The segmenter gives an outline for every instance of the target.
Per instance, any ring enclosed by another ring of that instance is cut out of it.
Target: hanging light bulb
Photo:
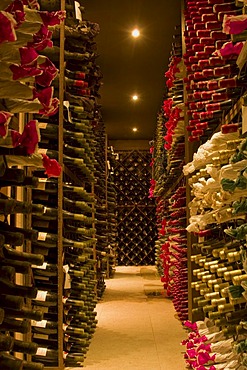
[[[132,100],[136,101],[137,99],[138,101],[138,94],[137,96],[136,94],[132,96]]]

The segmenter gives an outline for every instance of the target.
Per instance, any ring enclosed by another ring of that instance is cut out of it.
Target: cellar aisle
[[[180,322],[175,316],[175,311],[171,300],[164,297],[161,283],[154,266],[146,266],[144,267],[117,267],[114,278],[106,281],[107,287],[102,300],[97,306],[98,325],[87,355],[84,365],[85,370],[158,370],[181,370],[186,369],[182,353],[183,348],[180,344],[181,340],[187,337],[185,332]],[[81,368],[72,368],[76,370]]]

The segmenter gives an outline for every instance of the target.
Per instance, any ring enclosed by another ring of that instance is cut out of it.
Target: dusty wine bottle
[[[9,281],[0,277],[0,293],[3,294],[14,295],[28,298],[32,298],[36,297],[37,293],[37,288],[33,287],[19,285],[12,283]]]
[[[35,333],[47,334],[48,335],[53,334],[57,334],[58,330],[58,323],[54,321],[43,320],[39,321],[33,320],[31,321],[32,331]]]
[[[80,221],[86,224],[92,224],[92,217],[88,217],[82,214],[80,214],[69,212],[64,210],[62,211],[63,215],[63,218],[66,220],[71,220]],[[48,220],[57,220],[57,213],[59,211],[55,208],[45,207],[44,212],[43,214],[39,216],[39,219]]]
[[[10,259],[4,258],[0,258],[1,264],[3,266],[10,266],[14,267],[16,272],[19,273],[24,274],[28,274],[30,273],[30,269],[31,265],[29,262],[23,261],[18,261]]]
[[[14,338],[12,338],[12,337],[8,335],[0,334],[0,349],[1,353],[3,351],[8,351],[12,350],[14,343]]]
[[[32,229],[28,229],[17,227],[10,225],[6,222],[4,222],[0,221],[0,232],[1,234],[2,230],[11,232],[16,233],[21,233],[23,234],[25,239],[30,240],[35,240],[37,239],[38,231]]]
[[[48,306],[46,307],[53,306],[57,306],[58,297],[56,293],[46,291],[38,290],[36,297],[33,300],[34,304],[38,306]]]
[[[0,355],[0,367],[5,370],[23,370],[23,364],[22,360],[18,359],[11,355],[3,352],[1,352]]]
[[[1,324],[0,327],[0,331],[12,331],[21,333],[26,334],[30,329],[30,322],[25,320],[18,320],[5,318]]]
[[[40,310],[35,310],[24,307],[22,309],[4,308],[5,316],[7,317],[20,318],[24,318],[33,320],[40,321],[43,319],[43,312]]]
[[[24,304],[24,299],[23,297],[8,295],[2,295],[1,293],[0,307],[6,308],[21,309],[23,308]]]
[[[36,343],[32,342],[27,342],[15,339],[13,339],[13,351],[16,352],[24,353],[29,354],[36,354],[38,347],[38,346]]]
[[[24,242],[24,235],[20,233],[16,232],[12,232],[3,230],[0,230],[0,234],[3,235],[3,236],[5,240],[5,244],[9,244],[13,246],[21,246]]]
[[[27,202],[18,201],[14,199],[6,197],[1,192],[0,194],[0,214],[4,214],[4,215],[21,213],[22,214],[31,214],[29,213],[36,214],[42,214],[44,211],[44,206],[31,204]]]
[[[44,368],[44,364],[40,363],[38,363],[27,361],[23,361],[23,370],[43,370]]]
[[[24,252],[21,252],[14,249],[6,245],[5,246],[3,249],[3,253],[6,258],[18,261],[23,261],[31,263],[37,265],[42,265],[44,262],[44,256],[40,254],[41,255]]]

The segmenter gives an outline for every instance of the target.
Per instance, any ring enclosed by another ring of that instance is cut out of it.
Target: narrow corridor
[[[106,281],[107,287],[102,300],[97,306],[98,325],[90,346],[84,365],[85,370],[182,370],[186,368],[183,358],[181,340],[187,336],[179,320],[175,318],[175,313],[172,302],[169,298],[165,298],[163,289],[155,267],[117,267],[114,278]],[[81,368],[72,368],[76,370]]]

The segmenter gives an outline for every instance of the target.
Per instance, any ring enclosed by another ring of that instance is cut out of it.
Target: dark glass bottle
[[[23,234],[25,239],[30,240],[35,240],[37,239],[38,231],[31,229],[26,229],[18,227],[13,227],[15,226],[10,225],[6,222],[4,222],[0,221],[0,233],[2,233],[2,231],[7,232],[15,233],[19,233]],[[10,242],[9,244],[11,244]]]
[[[37,293],[37,288],[33,287],[23,286],[15,284],[7,280],[0,277],[0,294],[5,294],[19,296],[28,298],[32,298],[36,297]]]

